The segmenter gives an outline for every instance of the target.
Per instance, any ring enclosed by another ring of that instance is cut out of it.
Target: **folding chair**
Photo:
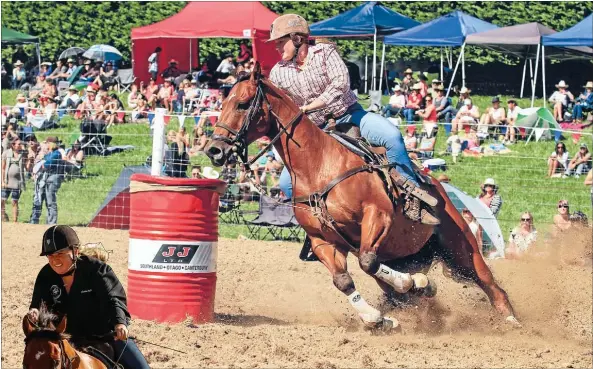
[[[289,231],[289,239],[298,239],[298,232],[300,227],[296,221],[294,216],[294,212],[291,205],[279,203],[275,200],[262,194],[260,197],[258,214],[256,218],[250,221],[246,222],[248,229],[250,233],[250,237],[259,240],[264,240],[269,234],[274,240],[285,239],[282,233],[283,229]],[[262,231],[264,232],[262,236]]]
[[[115,76],[115,81],[118,89],[118,93],[122,93],[126,91],[130,92],[130,89],[133,83],[135,82],[136,78],[133,73],[133,69],[119,69],[116,78]],[[123,90],[121,89],[123,86]]]
[[[58,96],[62,98],[63,97],[67,94],[70,84],[67,80],[63,80],[63,81],[58,82],[57,88],[58,92]]]
[[[243,223],[241,214],[239,210],[240,205],[241,193],[241,187],[237,184],[230,184],[227,189],[227,190],[220,200],[219,207],[219,218],[221,223],[230,224],[239,224]]]
[[[370,102],[369,107],[365,110],[371,112],[380,113],[382,109],[382,92],[379,90],[374,90],[376,91],[370,90],[372,91],[369,91]]]

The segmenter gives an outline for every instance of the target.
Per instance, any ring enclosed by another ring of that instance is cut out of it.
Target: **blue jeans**
[[[32,224],[38,224],[42,211],[43,202],[45,201],[47,208],[47,215],[46,224],[52,225],[57,223],[58,214],[57,203],[57,191],[59,190],[61,183],[61,175],[57,174],[42,174],[40,178],[37,179],[34,192],[32,212],[30,222]]]
[[[409,108],[405,108],[403,112],[406,120],[409,124],[410,123],[414,121],[415,109]]]
[[[389,163],[395,164],[395,168],[399,173],[412,182],[417,185],[418,184],[412,163],[407,153],[401,132],[385,118],[377,114],[367,112],[357,103],[349,108],[347,112],[343,116],[336,119],[336,124],[340,124],[351,123],[360,128],[361,135],[369,141],[372,145],[385,147]],[[279,183],[279,187],[288,198],[292,198],[292,183],[290,174],[285,166],[280,176]]]
[[[579,104],[575,104],[573,108],[573,115],[574,119],[582,120],[583,116],[583,110],[587,111],[592,109],[593,107],[593,106],[591,106],[586,103],[583,103]]]
[[[150,368],[143,355],[138,348],[133,340],[129,339],[126,341],[116,340],[112,343],[115,353],[115,358],[116,362],[119,358],[119,364],[122,364],[125,369],[150,369]]]
[[[403,108],[395,108],[389,105],[388,105],[384,107],[383,111],[385,115],[386,118],[388,118],[395,114],[395,116],[399,115],[402,109]]]

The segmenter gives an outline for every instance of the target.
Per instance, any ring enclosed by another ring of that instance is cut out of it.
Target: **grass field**
[[[488,176],[499,182],[503,205],[498,218],[505,237],[510,229],[516,225],[523,211],[530,211],[534,216],[536,227],[541,229],[548,227],[556,210],[557,201],[563,198],[568,199],[571,205],[571,211],[582,210],[591,220],[591,203],[589,189],[583,185],[584,178],[551,179],[546,177],[547,171],[547,158],[554,149],[555,141],[522,143],[510,146],[512,153],[504,155],[478,158],[463,158],[452,164],[451,157],[444,156],[448,166],[447,174],[452,180],[452,184],[472,195],[477,195],[481,184]],[[58,193],[59,222],[64,224],[81,225],[87,224],[103,201],[124,166],[142,164],[151,153],[152,142],[148,125],[139,123],[112,126],[107,133],[113,137],[112,145],[133,145],[136,149],[106,157],[91,156],[86,158],[86,178],[65,181]],[[69,146],[80,134],[79,127],[80,122],[66,115],[62,120],[59,128],[36,133],[40,140],[50,135],[56,135]],[[28,181],[26,190],[21,197],[21,209],[19,221],[26,222],[30,218],[33,192],[33,183]],[[236,237],[241,234],[247,235],[246,226],[221,225],[220,234],[224,237]],[[11,105],[15,103],[16,91],[2,90],[1,97],[2,105]],[[490,103],[490,96],[473,96],[474,102],[483,111]],[[440,131],[435,154],[445,150],[445,133]],[[210,165],[209,160],[204,156],[191,158],[192,163]],[[569,137],[565,142],[571,156],[578,148]],[[186,119],[185,126],[188,132],[192,131],[193,120]],[[523,99],[518,101],[520,107],[529,107],[529,99]],[[591,144],[591,136],[582,136],[580,141]],[[176,129],[178,125],[177,118],[172,118],[169,124]],[[502,96],[500,100],[505,101],[510,97]],[[45,209],[41,222],[45,221]],[[538,101],[535,106],[541,106],[542,102]],[[7,213],[11,215],[10,204]],[[367,101],[361,102],[366,107]],[[385,103],[389,97],[384,97]]]

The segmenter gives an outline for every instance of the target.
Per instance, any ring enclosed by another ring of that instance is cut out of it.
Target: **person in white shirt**
[[[568,86],[563,79],[555,86],[558,90],[553,93],[549,99],[550,103],[554,104],[554,118],[559,122],[564,121],[563,113],[567,106],[570,101],[574,101],[574,97],[572,93],[567,90]]]
[[[406,101],[405,97],[402,93],[402,89],[398,84],[393,88],[394,94],[390,98],[388,105],[383,108],[383,112],[386,118],[390,118],[393,115],[397,116],[406,105]]]
[[[552,177],[554,175],[558,173],[563,173],[567,170],[568,164],[569,154],[564,143],[559,141],[556,145],[555,151],[551,154],[548,160],[548,177]]]
[[[475,125],[480,117],[479,111],[478,107],[473,105],[471,99],[468,98],[464,100],[464,104],[459,110],[455,118],[452,123],[452,128],[451,133],[454,134],[462,130],[465,124]]]
[[[220,64],[217,69],[216,72],[220,73],[221,77],[219,78],[223,79],[229,76],[232,72],[236,68],[233,62],[233,58],[232,55],[226,55],[225,57]]]
[[[161,51],[162,51],[161,47],[156,47],[154,52],[150,55],[148,59],[149,65],[149,70],[148,70],[155,82],[158,74],[158,57]]]
[[[76,109],[79,103],[80,99],[80,97],[76,88],[74,85],[71,85],[68,90],[67,94],[63,99],[59,107],[61,108],[72,109]]]
[[[507,130],[504,139],[504,144],[511,144],[515,143],[515,125],[521,108],[517,106],[516,100],[512,99],[507,100],[508,111],[506,116]]]

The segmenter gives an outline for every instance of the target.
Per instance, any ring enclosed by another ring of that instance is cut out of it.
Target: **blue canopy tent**
[[[492,24],[481,20],[457,10],[428,22],[402,32],[385,37],[384,42],[389,45],[404,46],[447,47],[457,47],[461,45],[460,56],[455,67],[449,87],[450,89],[460,62],[462,60],[462,85],[465,86],[465,72],[464,53],[466,36],[474,33],[481,32],[497,28],[499,27]],[[442,64],[442,51],[441,53],[441,66]]]
[[[593,13],[572,27],[560,32],[551,35],[543,36],[543,46],[586,46],[593,47]]]
[[[414,27],[421,23],[398,13],[382,5],[376,1],[371,1],[333,17],[310,25],[311,37],[323,37],[357,39],[367,39],[373,37],[374,42],[373,61],[373,89],[375,89],[376,77],[376,50],[377,38]],[[381,66],[380,85],[382,82],[383,67],[385,48],[383,48],[383,54]],[[366,61],[365,63],[365,87],[366,85]]]

